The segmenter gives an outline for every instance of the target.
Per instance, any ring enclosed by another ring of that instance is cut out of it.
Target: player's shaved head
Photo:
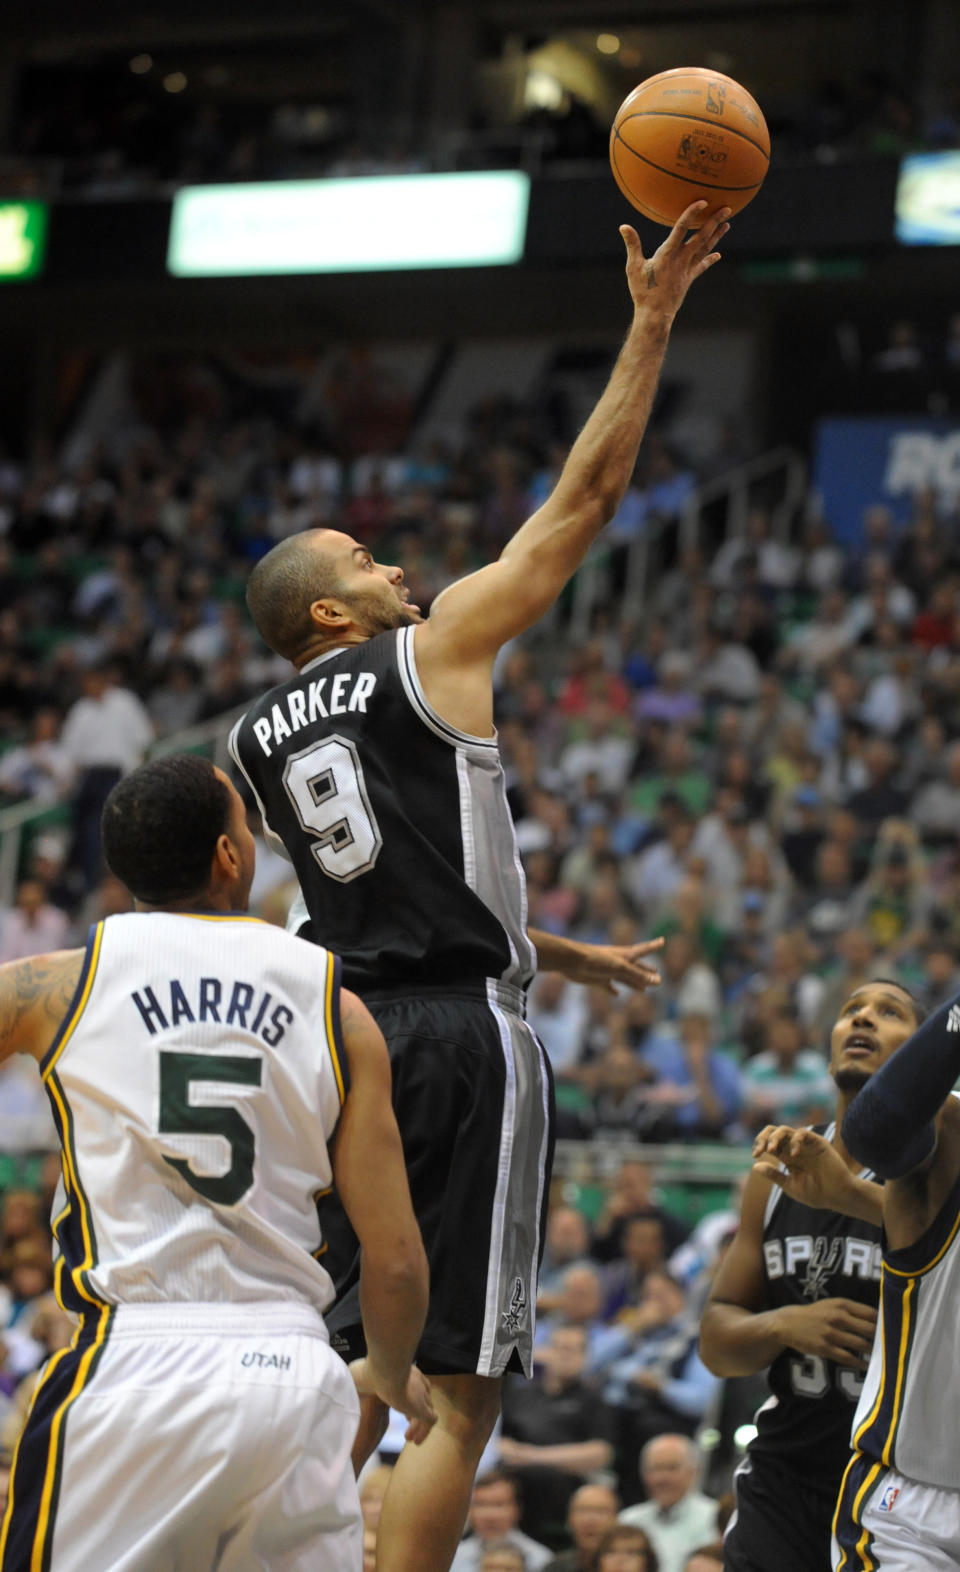
[[[323,550],[323,537],[331,532],[321,529],[311,529],[292,535],[271,549],[253,568],[246,590],[246,603],[262,640],[276,653],[291,661],[299,657],[315,638],[316,630],[310,614],[311,605],[319,599],[341,595],[341,585],[333,554]]]

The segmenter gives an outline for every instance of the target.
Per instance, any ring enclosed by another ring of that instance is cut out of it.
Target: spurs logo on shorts
[[[527,1303],[527,1296],[522,1279],[518,1275],[514,1281],[512,1293],[507,1309],[502,1312],[501,1318],[504,1331],[510,1334],[516,1333],[519,1329]]]

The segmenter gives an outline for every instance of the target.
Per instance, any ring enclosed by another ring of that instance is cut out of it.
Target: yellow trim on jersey
[[[45,1367],[34,1389],[28,1408],[25,1420],[14,1448],[10,1469],[8,1501],[0,1530],[0,1565],[5,1555],[7,1542],[14,1505],[14,1495],[17,1476],[17,1464],[19,1452],[27,1426],[41,1391],[60,1363],[67,1355],[79,1334],[79,1330],[74,1336],[70,1347],[62,1348],[54,1354]]]
[[[93,1236],[77,1175],[71,1144],[68,1108],[56,1080],[50,1080],[47,1090],[60,1111],[61,1127],[63,1131],[63,1159],[66,1164],[66,1182],[72,1206],[74,1200],[80,1215],[80,1231],[83,1235],[83,1260],[71,1273],[72,1283],[79,1294],[98,1309],[102,1309],[102,1300],[93,1296],[83,1280],[83,1273],[89,1272],[93,1263]]]
[[[872,1467],[858,1493],[853,1506],[852,1517],[855,1524],[858,1520],[858,1514],[865,1496],[872,1490],[882,1466],[878,1463]],[[870,1531],[865,1526],[856,1546],[856,1550],[863,1567],[863,1572],[875,1572],[876,1564],[872,1557],[867,1554],[867,1546],[870,1536]]]
[[[186,917],[192,920],[208,922],[222,922],[231,921],[268,926],[263,919],[241,913],[202,913],[169,911],[163,914],[168,916]]]
[[[852,1437],[851,1445],[855,1452],[860,1439],[875,1421],[879,1413],[883,1400],[887,1374],[886,1367],[886,1352],[885,1343],[881,1340],[881,1370],[876,1397],[872,1408]]]
[[[37,1526],[30,1563],[29,1572],[43,1572],[46,1542],[51,1526],[51,1508],[55,1482],[60,1462],[59,1436],[67,1411],[82,1391],[89,1376],[91,1367],[105,1340],[111,1314],[110,1307],[103,1305],[94,1339],[81,1357],[71,1390],[55,1413],[51,1422],[47,1464],[44,1480]]]
[[[844,1498],[847,1476],[857,1461],[857,1455],[853,1454],[850,1459],[843,1474],[831,1525],[832,1536],[836,1537],[842,1503]],[[838,1572],[842,1572],[847,1562],[846,1548],[844,1546],[838,1568]]]
[[[336,1032],[333,1017],[333,988],[336,966],[333,955],[327,952],[327,968],[325,988],[324,1016],[327,1040],[337,1086],[341,1108],[345,1101],[344,1080],[336,1048]]]
[[[49,1079],[55,1066],[76,1028],[88,1002],[97,972],[103,937],[104,925],[102,921],[97,924],[96,932],[91,949],[86,979],[81,995],[69,1017],[61,1028],[62,1034],[61,1039],[53,1055],[42,1071],[42,1081],[49,1087]]]
[[[906,1356],[911,1326],[911,1299],[916,1293],[916,1281],[911,1281],[907,1286],[902,1297],[901,1312],[902,1319],[901,1334],[897,1357],[897,1369],[892,1411],[886,1440],[881,1454],[883,1462],[889,1467],[891,1462],[890,1452],[900,1415],[906,1371]]]
[[[919,1268],[904,1270],[893,1267],[884,1262],[883,1269],[898,1277],[913,1279],[924,1275],[930,1271],[938,1264],[952,1244],[960,1227],[960,1208],[958,1212],[948,1237],[942,1247],[929,1263]]]
[[[856,1527],[860,1507],[866,1494],[872,1487],[883,1466],[879,1463],[873,1463],[854,1499],[850,1514],[851,1521]],[[843,1501],[847,1475],[861,1458],[856,1452],[848,1464],[844,1474],[832,1523],[832,1533],[836,1538],[841,1506]],[[871,1558],[865,1566],[866,1547],[870,1530],[864,1529],[856,1546],[856,1551],[861,1561],[863,1572],[874,1572],[875,1564]],[[847,1551],[845,1546],[836,1572],[843,1572],[848,1565]]]

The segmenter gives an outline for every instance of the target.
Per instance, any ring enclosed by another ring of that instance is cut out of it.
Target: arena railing
[[[571,603],[569,632],[575,639],[588,637],[595,612],[611,600],[611,562],[617,552],[626,552],[618,619],[623,629],[636,622],[658,571],[658,550],[668,530],[677,529],[679,546],[684,549],[702,544],[704,516],[708,508],[715,510],[721,522],[715,545],[743,535],[750,510],[762,496],[770,514],[773,539],[787,543],[798,517],[803,514],[808,495],[807,464],[801,453],[784,445],[760,455],[698,486],[691,494],[679,516],[651,517],[649,525],[629,543],[601,537],[589,554],[575,579]]]

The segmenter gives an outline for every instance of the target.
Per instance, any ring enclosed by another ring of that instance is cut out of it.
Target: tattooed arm
[[[645,260],[636,231],[627,225],[620,230],[626,247],[626,276],[633,304],[633,320],[609,382],[573,446],[551,496],[508,542],[498,560],[449,586],[435,601],[428,619],[415,627],[417,667],[429,701],[445,719],[477,734],[490,732],[489,667],[502,644],[536,622],[554,601],[618,507],[630,479],[652,406],[673,320],[691,284],[720,259],[715,247],[728,228],[726,208],[705,217],[706,202],[688,208],[651,260]],[[703,224],[686,240],[691,224]]]
[[[80,949],[38,956],[0,966],[0,1062],[16,1052],[30,1054],[39,1060],[47,1052],[70,1006],[83,967],[84,951]]]

